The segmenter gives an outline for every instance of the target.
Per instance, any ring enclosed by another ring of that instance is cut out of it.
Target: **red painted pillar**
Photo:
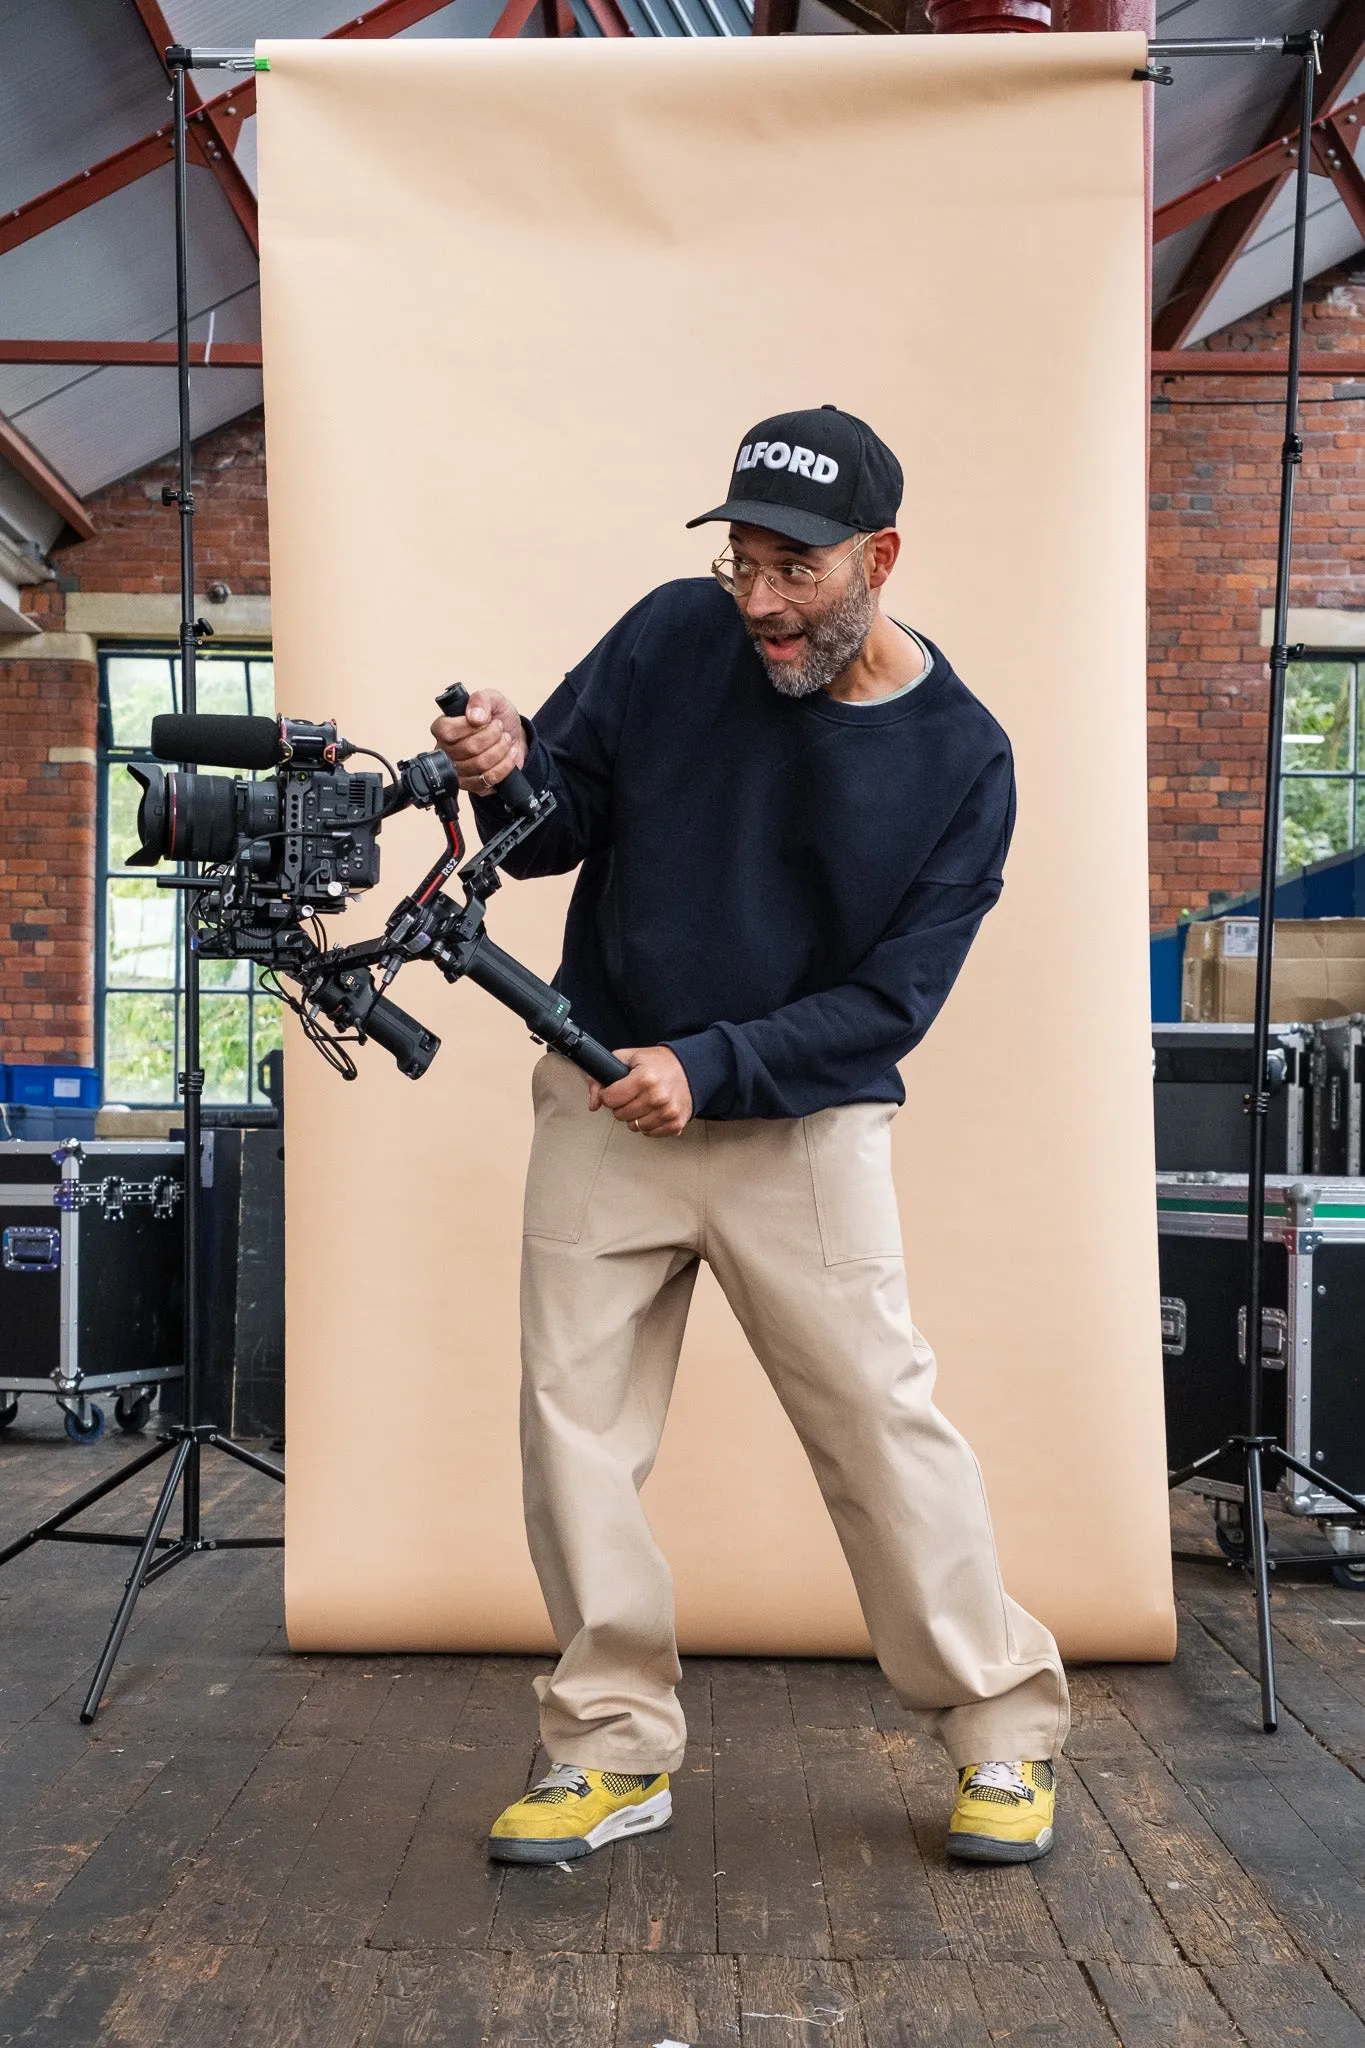
[[[1032,32],[1048,30],[1052,25],[1050,0],[925,0],[926,10],[935,33],[978,33],[1019,31]]]
[[[1140,31],[1152,36],[1155,26],[1155,0],[1055,0],[1053,29],[1075,32]]]

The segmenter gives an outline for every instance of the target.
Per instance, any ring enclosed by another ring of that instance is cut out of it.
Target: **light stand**
[[[154,1446],[0,1552],[0,1566],[42,1539],[136,1548],[137,1556],[80,1714],[83,1724],[93,1722],[142,1589],[191,1556],[220,1549],[281,1548],[283,1537],[209,1537],[202,1532],[201,1471],[203,1449],[210,1447],[282,1483],[283,1470],[231,1440],[200,1414],[201,1105],[204,1077],[200,1064],[200,975],[195,940],[197,890],[184,890],[184,1069],[178,1078],[184,1105],[184,1198],[183,1419],[167,1428]],[[173,85],[178,412],[178,485],[163,488],[163,503],[177,505],[180,525],[181,616],[179,634],[183,713],[195,714],[198,625],[194,615],[194,556],[189,344],[186,78],[189,69],[254,70],[252,53],[171,46],[165,54]],[[142,1535],[71,1529],[68,1524],[76,1516],[166,1456],[172,1459],[148,1526]],[[179,1489],[182,1523],[177,1538],[163,1535]],[[197,864],[188,863],[187,880],[197,875]]]
[[[1286,676],[1291,650],[1287,642],[1295,480],[1303,451],[1298,429],[1300,360],[1314,88],[1320,61],[1318,32],[1275,40],[1274,47],[1300,57],[1302,84],[1296,176],[1292,284],[1281,477],[1260,886],[1260,921],[1253,1022],[1253,1087],[1246,1101],[1251,1124],[1247,1202],[1246,1429],[1169,1477],[1170,1487],[1178,1486],[1224,1458],[1234,1455],[1242,1461],[1244,1567],[1254,1580],[1257,1604],[1260,1690],[1263,1726],[1268,1734],[1278,1727],[1268,1565],[1263,1507],[1265,1466],[1268,1460],[1295,1473],[1357,1514],[1365,1514],[1365,1501],[1317,1469],[1302,1465],[1262,1426],[1263,1292],[1267,1138],[1271,1085],[1268,1068]],[[1152,45],[1153,54],[1178,54],[1181,45]],[[1188,54],[1214,53],[1219,45],[1188,45]]]

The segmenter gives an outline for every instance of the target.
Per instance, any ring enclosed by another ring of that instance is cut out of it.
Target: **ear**
[[[887,581],[895,565],[900,551],[900,538],[895,529],[887,528],[875,534],[865,548],[864,558],[867,569],[869,589],[878,589]]]

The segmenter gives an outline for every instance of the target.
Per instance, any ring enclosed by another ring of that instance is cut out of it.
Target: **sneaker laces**
[[[575,1766],[562,1764],[554,1766],[525,1797],[526,1803],[564,1803],[570,1796],[587,1797],[590,1789],[584,1770]]]
[[[970,1794],[986,1788],[1002,1791],[1021,1799],[1032,1799],[1032,1793],[1022,1777],[1022,1760],[1009,1761],[989,1761],[975,1766],[964,1784],[963,1791]]]

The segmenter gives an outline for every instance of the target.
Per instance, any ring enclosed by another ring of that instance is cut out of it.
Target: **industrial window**
[[[102,650],[97,885],[97,1029],[105,1102],[144,1106],[174,1103],[182,1057],[184,964],[180,892],[158,889],[152,872],[127,868],[127,858],[137,847],[138,786],[127,771],[129,762],[150,761],[150,725],[154,715],[179,709],[179,656],[165,647],[124,647]],[[279,1001],[255,989],[255,972],[244,962],[206,961],[201,966],[201,1057],[206,1077],[205,1102],[241,1106],[264,1100],[258,1081],[259,1060],[282,1042]],[[201,651],[196,664],[198,709],[204,713],[274,714],[273,664],[269,650]]]
[[[1281,819],[1280,869],[1288,872],[1365,844],[1365,658],[1365,654],[1305,659],[1288,665]]]

